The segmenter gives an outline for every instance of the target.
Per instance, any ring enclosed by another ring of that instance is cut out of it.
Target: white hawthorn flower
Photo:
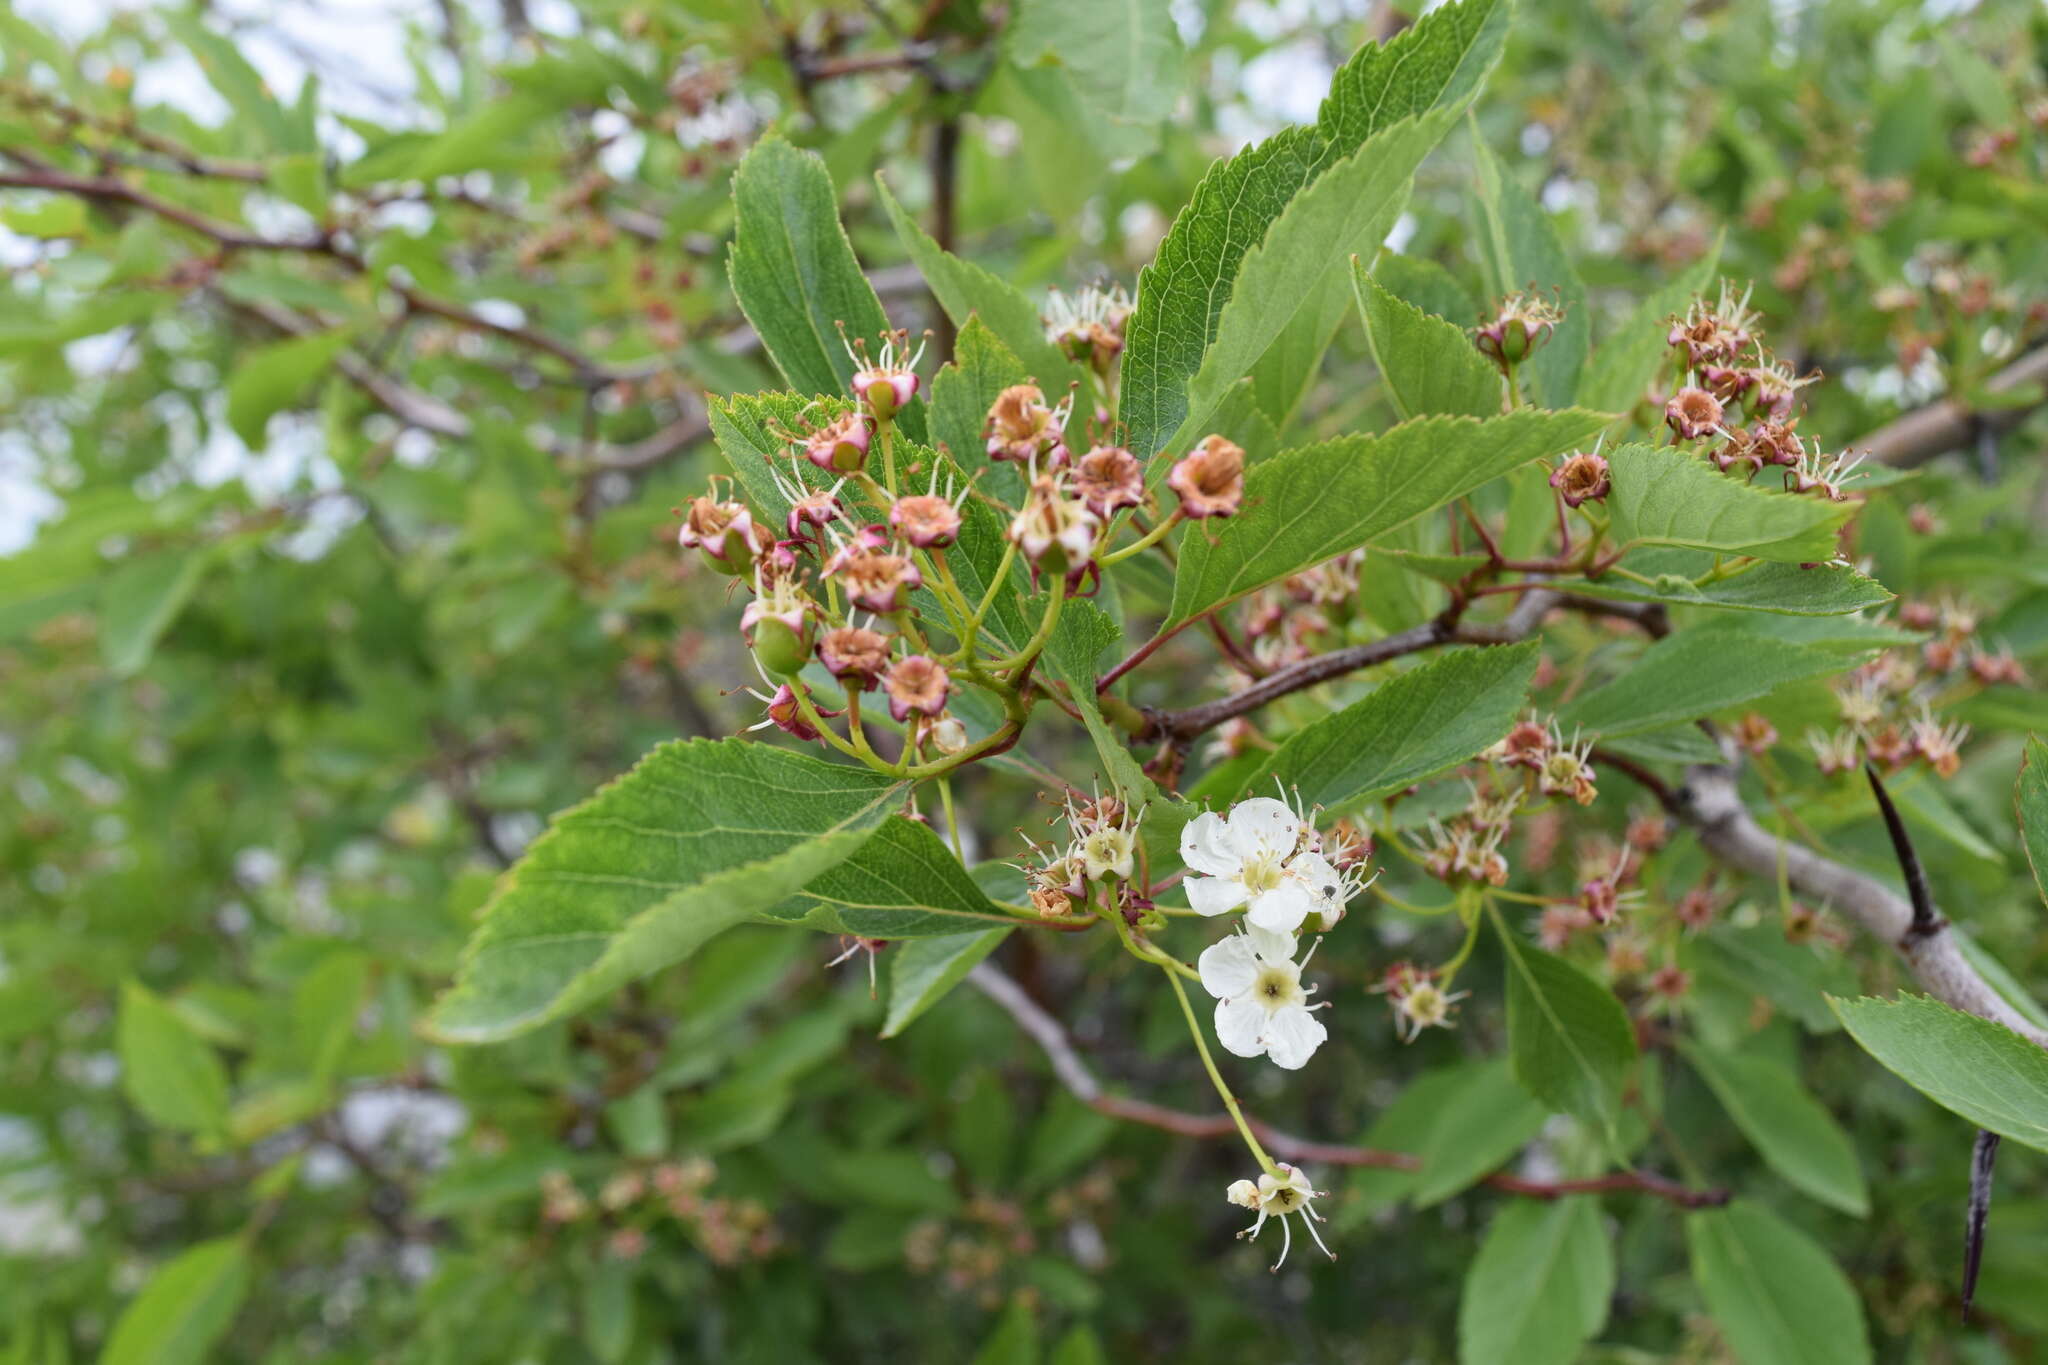
[[[1265,1055],[1283,1069],[1301,1069],[1328,1035],[1325,1027],[1315,1016],[1300,981],[1301,965],[1293,962],[1294,940],[1249,922],[1241,934],[1233,934],[1204,950],[1197,963],[1202,986],[1218,999],[1214,1020],[1218,1040],[1233,1054],[1247,1058]]]
[[[1287,1221],[1288,1215],[1298,1213],[1319,1248],[1333,1261],[1336,1257],[1321,1240],[1314,1224],[1322,1219],[1312,1208],[1312,1200],[1322,1196],[1299,1169],[1286,1163],[1276,1163],[1276,1174],[1262,1174],[1255,1187],[1249,1180],[1239,1180],[1230,1186],[1226,1196],[1231,1203],[1257,1210],[1258,1217],[1251,1228],[1239,1233],[1242,1238],[1255,1239],[1269,1216],[1279,1220],[1283,1235],[1282,1254],[1270,1269],[1277,1272],[1291,1250],[1291,1234]]]
[[[1257,796],[1238,803],[1226,817],[1207,811],[1187,823],[1182,830],[1179,852],[1193,875],[1186,879],[1185,888],[1191,908],[1208,917],[1245,907],[1250,923],[1280,935],[1296,932],[1311,912],[1341,908],[1346,892],[1345,878],[1319,853],[1313,827],[1281,800]]]

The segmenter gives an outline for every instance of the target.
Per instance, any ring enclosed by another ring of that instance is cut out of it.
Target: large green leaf
[[[2048,1051],[1995,1023],[1958,1010],[1926,996],[1902,995],[1897,1000],[1829,998],[1829,1002],[1848,1031],[1874,1058],[1931,1099],[1979,1127],[2040,1150],[2048,1150]]]
[[[916,224],[878,173],[876,181],[884,207],[901,241],[947,314],[958,327],[965,329],[975,317],[1015,356],[1048,394],[1060,395],[1079,372],[1047,337],[1038,307],[1023,292],[1003,278],[944,250]],[[955,458],[970,468],[974,463],[967,447],[955,445]],[[965,331],[956,345],[956,353],[964,354]]]
[[[329,372],[335,358],[350,339],[345,328],[332,331],[301,336],[244,351],[227,383],[225,409],[229,425],[246,445],[259,450],[264,446],[268,418],[293,404],[315,379]]]
[[[130,982],[123,986],[116,1044],[124,1089],[131,1101],[155,1124],[182,1131],[214,1134],[224,1130],[228,1109],[228,1078],[220,1058],[179,1013],[140,985]]]
[[[1705,606],[1799,616],[1838,616],[1878,608],[1895,596],[1875,580],[1846,565],[1761,561],[1732,576],[1697,585],[1693,582],[1712,568],[1712,556],[1704,552],[1655,546],[1629,554],[1622,566],[1653,581],[1647,584],[1610,574],[1595,580],[1563,580],[1557,586],[1575,594],[1610,600]]]
[[[1692,720],[1763,695],[1788,682],[1838,673],[1854,663],[1854,657],[1791,643],[1741,628],[1739,619],[1678,632],[1648,647],[1621,676],[1579,699],[1560,714],[1564,725],[1604,736],[1625,735]],[[1728,667],[1730,659],[1739,659],[1740,667]]]
[[[1807,1090],[1794,1071],[1768,1058],[1722,1052],[1681,1040],[1680,1050],[1769,1166],[1787,1181],[1826,1203],[1861,1218],[1869,1211],[1868,1192],[1852,1140],[1823,1105]]]
[[[2034,876],[2036,886],[2044,900],[2048,902],[2048,746],[2037,736],[2029,736],[2014,793],[2015,810],[2024,850]]]
[[[1438,414],[1488,416],[1501,410],[1501,375],[1474,347],[1471,335],[1462,327],[1415,307],[1377,282],[1357,257],[1353,259],[1353,283],[1376,366],[1402,417]]]
[[[1503,1207],[1490,1226],[1465,1279],[1457,1318],[1460,1365],[1494,1365],[1511,1360],[1520,1365],[1569,1365],[1605,1323],[1615,1280],[1615,1261],[1596,1198],[1577,1196],[1549,1202],[1520,1201]]]
[[[1285,452],[1253,466],[1245,475],[1245,504],[1238,516],[1182,537],[1170,623],[1189,620],[1288,575],[1355,548],[1514,469],[1589,439],[1606,420],[1600,415],[1574,410],[1553,413],[1527,409],[1488,419],[1440,416],[1413,419],[1382,434],[1349,436]]]
[[[759,917],[765,921],[872,938],[894,939],[957,933],[970,929],[1013,925],[1014,918],[995,909],[967,870],[927,824],[892,815],[850,856]]]
[[[1177,454],[1201,435],[1231,386],[1248,375],[1304,310],[1320,318],[1314,330],[1327,333],[1341,316],[1341,305],[1322,311],[1332,291],[1340,289],[1346,258],[1379,245],[1405,204],[1414,172],[1455,120],[1457,110],[1442,109],[1388,126],[1319,175],[1287,204],[1260,242],[1243,255],[1231,295],[1218,316],[1215,331],[1195,374],[1188,381],[1183,419],[1162,444]],[[1320,340],[1296,338],[1297,346],[1319,355]]]
[[[251,1264],[247,1243],[240,1237],[225,1237],[195,1244],[161,1267],[122,1313],[98,1359],[100,1365],[201,1365],[226,1333],[250,1290]]]
[[[99,590],[99,643],[103,661],[115,676],[130,677],[147,665],[156,645],[192,596],[214,558],[214,546],[192,545],[155,551],[130,558],[109,572]]]
[[[1506,0],[1465,0],[1433,11],[1383,47],[1365,46],[1338,72],[1314,126],[1290,128],[1211,167],[1163,240],[1154,261],[1141,273],[1122,366],[1120,415],[1129,426],[1129,446],[1145,455],[1161,448],[1187,416],[1187,384],[1200,368],[1246,254],[1261,242],[1290,201],[1329,167],[1355,151],[1372,135],[1406,117],[1467,102],[1499,56],[1509,23]]]
[[[1540,1100],[1612,1136],[1620,1108],[1624,1083],[1637,1055],[1636,1038],[1625,1009],[1610,991],[1564,960],[1527,943],[1498,922],[1506,963],[1510,1055],[1516,1079]]]
[[[1178,29],[1166,0],[1019,0],[1005,34],[1007,56],[1022,67],[1051,63],[1064,68],[1077,97],[1096,116],[1114,123],[1142,127],[1164,120],[1185,87],[1181,71],[1184,55]]]
[[[1289,738],[1254,779],[1262,785],[1273,773],[1310,803],[1335,808],[1386,795],[1466,761],[1506,733],[1525,701],[1540,653],[1537,641],[1512,646],[1457,650],[1391,679],[1345,709],[1318,720]]]
[[[837,325],[843,323],[846,339],[863,339],[871,347],[889,322],[839,222],[834,187],[821,159],[771,133],[756,143],[735,171],[732,184],[737,226],[728,266],[734,293],[774,363],[795,390],[805,394],[845,394],[854,369]]]
[[[1693,1274],[1708,1308],[1736,1358],[1744,1365],[1868,1365],[1872,1358],[1867,1329],[1854,1288],[1829,1255],[1808,1236],[1752,1201],[1738,1200],[1723,1209],[1697,1211],[1686,1216],[1686,1234]]]
[[[1610,451],[1612,489],[1607,501],[1613,541],[1619,545],[1668,545],[1793,563],[1826,562],[1836,555],[1836,532],[1854,508],[1811,495],[1796,495],[1722,474],[1703,459],[1674,447],[1631,444]]]
[[[454,986],[440,998],[429,1019],[430,1032],[448,1042],[481,1042],[507,1037],[564,1015],[615,987],[684,958],[716,933],[767,913],[859,851],[901,794],[902,784],[878,774],[743,740],[666,743],[584,804],[563,813],[502,880],[464,954]]]
[[[1555,233],[1551,218],[1528,190],[1501,166],[1476,130],[1472,139],[1478,178],[1481,227],[1478,242],[1491,285],[1497,297],[1532,287],[1563,308],[1563,316],[1550,340],[1519,368],[1522,393],[1544,406],[1562,408],[1574,403],[1580,371],[1587,358],[1591,333],[1585,289]]]
[[[880,1037],[893,1038],[953,988],[1012,932],[1007,926],[915,939],[891,949],[889,956],[889,999]]]

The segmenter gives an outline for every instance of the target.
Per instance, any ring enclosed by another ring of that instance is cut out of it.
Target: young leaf
[[[1795,1072],[1766,1058],[1717,1052],[1692,1042],[1680,1041],[1682,1053],[1769,1166],[1790,1183],[1823,1202],[1860,1218],[1868,1213],[1868,1192],[1853,1143],[1830,1113],[1806,1089]]]
[[[983,930],[915,939],[892,948],[889,955],[889,1001],[880,1037],[893,1038],[959,983],[1012,932],[1008,927],[996,927]]]
[[[1872,1358],[1867,1328],[1854,1288],[1828,1254],[1808,1236],[1752,1201],[1737,1200],[1725,1208],[1694,1212],[1686,1216],[1686,1235],[1693,1274],[1708,1308],[1736,1358],[1746,1365],[1868,1365]]]
[[[1416,1173],[1409,1199],[1415,1208],[1425,1208],[1456,1195],[1502,1165],[1538,1134],[1548,1115],[1516,1082],[1505,1058],[1467,1066],[1457,1085],[1442,1092],[1436,1103],[1434,1119],[1426,1139],[1411,1148],[1423,1158],[1423,1168]]]
[[[1520,1365],[1569,1365],[1606,1322],[1615,1279],[1614,1255],[1601,1221],[1598,1200],[1588,1196],[1577,1196],[1546,1203],[1531,1201],[1509,1203],[1496,1215],[1465,1278],[1458,1319],[1460,1365],[1490,1365],[1511,1360]]]
[[[1385,236],[1406,201],[1414,172],[1455,120],[1456,110],[1438,110],[1388,126],[1323,172],[1292,199],[1273,222],[1263,239],[1242,256],[1230,297],[1218,315],[1214,333],[1197,370],[1187,384],[1184,416],[1162,446],[1178,454],[1208,429],[1205,425],[1232,386],[1248,374],[1311,301],[1325,301],[1348,256],[1373,249]],[[1328,314],[1332,329],[1343,309]]]
[[[1603,415],[1573,410],[1553,413],[1526,409],[1485,420],[1442,416],[1412,419],[1380,434],[1347,436],[1282,453],[1246,471],[1244,507],[1236,517],[1182,537],[1170,624],[1186,621],[1300,570],[1353,549],[1516,468],[1589,439],[1607,421]]]
[[[1335,808],[1386,795],[1465,761],[1504,735],[1524,703],[1538,661],[1539,643],[1531,640],[1515,646],[1456,650],[1388,681],[1353,704],[1298,731],[1258,771],[1257,786],[1276,774],[1288,788],[1299,788],[1303,801]]]
[[[1524,942],[1497,919],[1506,959],[1508,1023],[1511,1061],[1516,1079],[1540,1100],[1613,1136],[1625,1079],[1637,1056],[1636,1038],[1625,1009],[1610,991],[1564,960]]]
[[[1473,95],[1499,55],[1510,19],[1506,0],[1465,0],[1432,11],[1383,47],[1365,46],[1338,72],[1314,127],[1292,127],[1210,168],[1162,242],[1154,261],[1141,273],[1122,366],[1120,415],[1129,427],[1128,445],[1143,455],[1160,449],[1187,416],[1187,385],[1201,365],[1246,254],[1261,241],[1289,202],[1327,168],[1397,121],[1439,107],[1459,107]]]
[[[463,956],[454,986],[439,999],[426,1026],[439,1039],[470,1044],[509,1037],[566,1014],[623,983],[683,959],[713,935],[772,909],[858,851],[896,803],[902,784],[883,776],[765,745],[736,740],[666,743],[588,801],[562,814],[501,882]]]
[[[1564,312],[1550,340],[1518,369],[1523,392],[1546,407],[1561,408],[1572,405],[1591,338],[1585,289],[1558,239],[1549,215],[1521,183],[1506,172],[1478,134],[1476,124],[1472,138],[1479,185],[1480,249],[1496,296],[1531,288],[1554,300]]]
[[[1875,580],[1846,565],[1760,562],[1730,577],[1698,585],[1693,582],[1712,568],[1712,557],[1702,552],[1670,548],[1650,548],[1631,553],[1621,566],[1654,582],[1648,585],[1610,574],[1596,580],[1564,580],[1557,585],[1570,593],[1610,600],[1705,606],[1797,616],[1839,616],[1878,608],[1895,596]]]
[[[1624,674],[1566,707],[1559,717],[1564,725],[1604,736],[1626,735],[1697,718],[1763,695],[1788,682],[1838,673],[1854,662],[1851,658],[1740,629],[1740,623],[1732,621],[1673,634],[1650,646]],[[1741,668],[1726,667],[1731,658],[1741,659]]]
[[[1835,557],[1837,531],[1854,508],[1813,495],[1793,495],[1721,474],[1701,458],[1672,447],[1632,444],[1610,452],[1612,488],[1608,500],[1611,539],[1620,546],[1667,545],[1794,563],[1823,563]]]
[[[245,444],[258,451],[264,446],[268,418],[295,403],[314,379],[327,371],[350,337],[345,329],[296,337],[247,351],[237,363],[227,383],[225,409],[229,425]]]
[[[129,981],[123,987],[116,1042],[124,1091],[151,1122],[184,1132],[217,1133],[225,1128],[228,1110],[228,1078],[217,1053],[195,1033],[182,1016],[141,985]]]
[[[838,324],[844,324],[846,340],[862,339],[871,347],[889,322],[839,222],[835,189],[821,159],[771,133],[754,144],[732,177],[737,229],[728,264],[734,294],[776,366],[795,390],[805,395],[846,393],[855,367],[842,342]]]
[[[247,1244],[241,1237],[225,1237],[195,1244],[161,1267],[119,1317],[99,1358],[99,1365],[198,1365],[208,1359],[247,1297],[252,1268]]]
[[[1419,309],[1386,289],[1367,271],[1361,259],[1352,258],[1353,283],[1374,361],[1402,417],[1438,414],[1488,416],[1500,411],[1502,383],[1499,373],[1474,347],[1470,335],[1461,327]]]
[[[2048,1150],[2048,1051],[1996,1023],[1957,1010],[1928,996],[1902,995],[1897,1000],[1829,998],[1829,1004],[1856,1041],[1882,1064],[1931,1099],[1974,1124],[2036,1149]]]
[[[146,666],[159,640],[191,597],[214,558],[213,547],[201,545],[167,549],[134,556],[109,573],[99,591],[99,640],[101,656],[109,671],[119,678],[133,676]]]
[[[2044,901],[2048,901],[2048,746],[2037,736],[2029,736],[2015,787],[2015,811],[2025,853],[2033,874],[2036,886]]]
[[[881,201],[899,237],[949,318],[962,330],[956,345],[956,359],[965,360],[966,327],[976,318],[1022,365],[1054,402],[1079,370],[1048,340],[1038,305],[1006,280],[941,248],[905,211],[881,175],[876,175]],[[936,437],[951,444],[956,459],[970,469],[980,463],[968,446],[953,443],[941,432]],[[993,395],[976,416],[976,435]]]
[[[1039,1340],[1036,1316],[1030,1299],[1020,1295],[1013,1299],[998,1320],[995,1328],[973,1357],[969,1365],[1037,1365],[1039,1357]]]

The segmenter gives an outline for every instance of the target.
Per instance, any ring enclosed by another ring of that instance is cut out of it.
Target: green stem
[[[1184,987],[1176,974],[1168,971],[1167,978],[1174,991],[1188,1025],[1199,1056],[1210,1079],[1247,1146],[1264,1173],[1279,1177],[1276,1165],[1255,1136],[1236,1098],[1223,1078],[1208,1048],[1203,1030],[1193,1010]]]
[[[1182,509],[1176,508],[1174,512],[1163,520],[1151,530],[1132,543],[1100,558],[1099,565],[1105,568],[1144,551],[1160,541],[1183,520]]]
[[[1036,632],[1023,648],[1014,654],[993,663],[990,667],[998,671],[1020,670],[1036,659],[1049,640],[1057,624],[1065,599],[1066,585],[1064,576],[1054,577],[1046,611]]]

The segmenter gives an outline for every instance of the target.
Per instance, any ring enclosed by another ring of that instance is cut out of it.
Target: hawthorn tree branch
[[[1853,450],[1867,450],[1872,460],[1895,467],[1914,467],[1946,452],[1964,446],[1984,432],[2000,433],[2018,425],[2048,398],[2048,346],[2042,346],[2023,355],[1987,380],[1984,387],[1991,392],[2009,392],[2035,383],[2044,386],[2044,395],[2025,405],[1978,410],[1949,397],[1907,413],[1850,445]]]
[[[1076,1099],[1108,1117],[1194,1138],[1234,1136],[1236,1123],[1226,1114],[1196,1114],[1108,1093],[1075,1049],[1063,1026],[1011,979],[987,961],[970,970],[967,979],[1004,1010],[1045,1055],[1057,1079]],[[1539,1181],[1495,1171],[1480,1182],[1522,1197],[1553,1199],[1576,1193],[1635,1192],[1659,1197],[1685,1209],[1725,1205],[1731,1194],[1723,1189],[1693,1190],[1654,1173],[1630,1171],[1581,1180]],[[1358,1146],[1317,1142],[1291,1135],[1247,1115],[1250,1127],[1270,1154],[1290,1161],[1349,1167],[1416,1170],[1424,1163],[1415,1155]]]

